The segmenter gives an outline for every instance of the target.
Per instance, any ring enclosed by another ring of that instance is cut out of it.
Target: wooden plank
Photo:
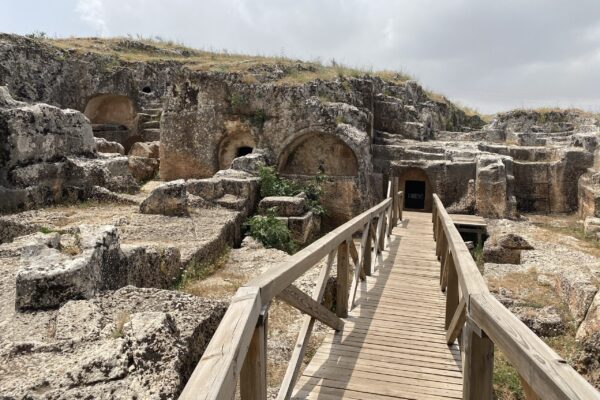
[[[485,294],[471,296],[470,305],[470,314],[476,324],[482,328],[485,332],[500,349],[521,376],[538,395],[545,400],[564,399],[600,399],[600,393],[580,375],[563,359],[530,330],[513,314],[491,295]]]
[[[425,213],[404,212],[405,222],[399,227],[393,227],[393,235],[400,236],[389,241],[389,247],[382,255],[382,266],[356,288],[356,306],[349,314],[343,331],[328,335],[324,340],[296,385],[296,395],[305,395],[298,398],[330,398],[381,399],[411,398],[416,399],[437,399],[462,398],[461,352],[457,345],[446,346],[445,316],[446,298],[439,290],[439,265],[435,255],[435,247],[431,230],[433,226]],[[389,218],[389,214],[380,218],[382,227]],[[378,246],[374,246],[373,255],[377,254]],[[375,237],[379,228],[378,222]]]
[[[242,364],[248,350],[261,309],[260,291],[256,288],[241,287],[236,293],[228,309],[206,349],[179,398],[184,400],[209,399],[232,399],[235,393],[236,379],[239,375]]]
[[[244,360],[240,375],[240,396],[242,400],[265,400],[267,395],[267,324],[268,314],[266,308],[260,316],[251,341],[249,347],[248,351]]]
[[[330,327],[336,330],[341,330],[345,323],[337,316],[335,314],[293,285],[289,286],[277,296],[277,297],[306,314],[320,321]]]
[[[446,341],[447,345],[453,344],[455,340],[459,335],[467,318],[465,297],[463,297],[460,301],[458,305],[455,309],[455,312],[448,326]]]

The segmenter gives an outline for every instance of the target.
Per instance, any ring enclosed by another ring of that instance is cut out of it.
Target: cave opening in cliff
[[[252,152],[256,145],[254,138],[249,132],[243,131],[226,137],[222,140],[219,146],[218,158],[219,166],[221,170],[230,168],[233,159],[239,157],[252,153]]]
[[[252,147],[248,146],[242,146],[238,148],[236,152],[236,157],[241,157],[252,153],[253,149]]]
[[[416,209],[421,210],[425,208],[425,188],[426,186],[424,181],[409,180],[405,182],[405,202],[404,207],[407,209]]]
[[[430,211],[432,206],[432,188],[429,178],[422,168],[411,168],[403,169],[399,175],[399,189],[404,192],[404,208],[408,210],[421,211]]]

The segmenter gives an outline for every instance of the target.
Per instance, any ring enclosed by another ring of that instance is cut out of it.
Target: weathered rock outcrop
[[[69,246],[60,246],[61,237],[53,234],[56,240],[41,244],[36,243],[26,247],[23,252],[23,263],[16,279],[16,308],[20,310],[27,309],[39,309],[56,307],[71,299],[89,299],[102,290],[119,288],[125,285],[127,281],[127,272],[125,268],[121,268],[121,257],[117,231],[114,226],[94,227],[82,226]]]
[[[96,145],[89,122],[85,116],[78,111],[61,109],[45,104],[29,104],[13,100],[5,87],[0,87],[0,195],[2,199],[0,206],[0,212],[5,212],[33,208],[65,200],[85,200],[90,194],[90,189],[94,186],[103,186],[110,190],[131,192],[138,189],[138,184],[129,172],[127,158],[109,154],[96,155]]]
[[[188,215],[188,210],[186,184],[184,180],[178,180],[163,184],[154,189],[151,193],[140,205],[140,212],[147,214],[160,214],[168,216],[183,216]]]
[[[57,399],[78,398],[148,398],[176,398],[185,384],[225,311],[225,303],[176,292],[153,289],[141,289],[129,286],[119,290],[106,292],[91,300],[69,301],[56,311],[21,314],[12,322],[8,336],[2,334],[0,356],[3,361],[3,373],[0,379],[0,390],[4,399],[19,399],[29,397],[43,389],[44,396]],[[42,328],[32,320],[48,318],[50,326]]]
[[[101,153],[117,153],[124,156],[125,152],[124,147],[120,143],[109,141],[103,138],[95,137],[94,139],[96,146],[96,150]]]

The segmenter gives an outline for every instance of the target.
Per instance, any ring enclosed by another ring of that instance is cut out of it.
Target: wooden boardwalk
[[[405,212],[403,221],[393,231],[389,248],[384,253],[383,267],[379,266],[376,272],[359,285],[356,305],[350,312],[343,331],[330,333],[326,338],[297,382],[293,399],[462,399],[462,379],[460,350],[456,344],[450,347],[446,345],[444,324],[445,308],[445,297],[440,290],[440,264],[436,257],[431,214],[425,213]]]

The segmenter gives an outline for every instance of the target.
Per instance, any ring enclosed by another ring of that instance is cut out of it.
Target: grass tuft
[[[220,270],[225,266],[229,258],[230,248],[226,245],[211,262],[197,262],[194,260],[186,269],[174,287],[178,290],[186,291],[187,288],[195,283],[195,282],[203,280]]]

